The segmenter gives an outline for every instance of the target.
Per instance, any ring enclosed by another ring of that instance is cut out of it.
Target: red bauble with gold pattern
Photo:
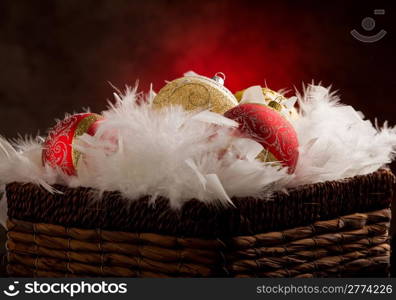
[[[233,120],[239,123],[239,131],[244,135],[255,140],[263,146],[265,150],[284,166],[288,167],[288,172],[293,173],[297,163],[299,154],[298,149],[298,141],[297,134],[291,123],[284,118],[280,113],[273,109],[264,105],[252,103],[247,103],[236,106],[225,113],[224,116]]]
[[[44,143],[42,155],[43,164],[47,164],[55,168],[60,168],[65,173],[69,175],[76,175],[76,169],[78,161],[81,155],[81,153],[74,149],[74,143],[76,138],[86,133],[91,135],[95,134],[97,126],[97,121],[102,119],[102,116],[92,113],[82,113],[70,116],[59,122],[51,129]]]

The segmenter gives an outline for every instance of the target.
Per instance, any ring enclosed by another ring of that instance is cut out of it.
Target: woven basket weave
[[[129,203],[116,192],[109,192],[99,197],[92,189],[55,186],[63,194],[51,194],[36,185],[15,183],[6,186],[9,212],[7,243],[8,259],[7,272],[12,276],[66,277],[107,276],[152,277],[317,277],[388,276],[390,251],[388,230],[390,225],[390,205],[395,178],[389,170],[381,170],[368,175],[304,186],[291,190],[288,194],[277,193],[271,201],[249,198],[233,199],[235,206],[223,210],[192,199],[179,210],[170,209],[167,199],[161,199],[150,205],[148,196]]]

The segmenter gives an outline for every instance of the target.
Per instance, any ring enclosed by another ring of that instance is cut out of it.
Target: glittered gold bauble
[[[223,86],[224,78],[220,77],[221,73],[217,73],[213,78],[197,75],[186,76],[172,81],[167,84],[158,92],[153,101],[153,107],[160,108],[172,105],[181,105],[185,110],[208,109],[211,111],[221,114],[238,105],[238,102],[230,91]]]
[[[239,90],[241,91],[237,91],[234,95],[238,102],[240,102],[242,99],[243,94],[245,90]]]
[[[283,95],[268,88],[264,87],[261,88],[265,100],[267,103],[271,101],[275,101],[280,103],[286,100],[286,99]],[[246,90],[243,90],[236,92],[234,95],[238,101],[241,101],[242,99],[243,94],[245,91]]]
[[[70,116],[59,122],[50,131],[44,143],[42,155],[43,163],[55,168],[60,168],[65,173],[69,175],[76,175],[76,167],[81,155],[81,153],[74,148],[74,143],[77,138],[85,133],[91,135],[95,134],[97,127],[97,121],[103,119],[102,116],[92,113],[82,113]]]
[[[298,112],[295,107],[287,107],[287,102],[288,104],[289,99],[277,92],[265,87],[261,87],[262,93],[264,99],[264,103],[261,103],[274,109],[278,111],[285,117],[289,120],[295,120],[299,118]],[[235,93],[234,95],[238,102],[241,102],[245,90],[242,90]],[[250,103],[244,100],[243,103]],[[255,100],[251,103],[257,103]],[[294,106],[294,101],[293,104]]]

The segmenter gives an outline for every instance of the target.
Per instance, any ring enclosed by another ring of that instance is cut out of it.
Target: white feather
[[[292,121],[298,135],[300,146],[300,155],[295,174],[289,175],[286,170],[275,163],[263,163],[253,158],[262,150],[262,146],[252,140],[233,136],[237,123],[209,111],[187,112],[180,107],[167,107],[161,110],[154,109],[151,105],[155,93],[151,91],[146,95],[137,92],[136,88],[128,88],[125,94],[114,94],[115,100],[103,114],[105,121],[101,122],[95,136],[83,135],[76,144],[76,149],[83,153],[77,168],[78,176],[67,176],[58,170],[43,166],[41,162],[41,140],[24,139],[12,144],[0,137],[0,185],[15,181],[38,183],[54,193],[51,184],[60,183],[73,187],[80,186],[94,187],[100,192],[111,190],[120,191],[124,197],[133,200],[145,195],[151,195],[153,200],[160,196],[169,198],[172,207],[179,207],[187,200],[192,198],[219,205],[230,205],[233,197],[270,197],[273,192],[300,185],[370,173],[390,162],[394,159],[396,147],[396,129],[385,125],[380,129],[374,127],[370,121],[364,120],[362,114],[351,107],[342,105],[337,96],[322,86],[309,85],[298,98],[301,114],[300,118]]]
[[[297,132],[300,145],[300,156],[295,174],[295,178],[290,184],[294,186],[301,184],[333,180],[370,173],[385,165],[393,160],[396,148],[396,129],[384,127],[379,130],[375,129],[370,121],[363,119],[362,113],[356,111],[350,106],[342,105],[338,96],[321,86],[309,85],[305,90],[303,95],[298,95],[302,117],[294,122],[294,126]]]

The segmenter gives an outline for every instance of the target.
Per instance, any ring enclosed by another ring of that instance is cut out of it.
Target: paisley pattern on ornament
[[[295,132],[291,125],[278,113],[270,108],[264,106],[256,105],[242,105],[235,108],[226,113],[226,116],[240,123],[239,130],[259,143],[285,165],[289,166],[291,173],[294,169],[298,159],[297,144],[297,137]]]
[[[71,167],[70,165],[71,143],[70,136],[73,136],[75,127],[77,122],[79,121],[80,117],[75,115],[68,118],[58,123],[51,129],[47,138],[45,142],[43,154],[43,159],[44,163],[48,163],[52,167],[60,167],[63,171],[67,171]]]
[[[103,118],[99,115],[91,113],[82,113],[70,116],[59,122],[51,129],[47,138],[44,144],[43,154],[42,158],[44,164],[48,164],[52,167],[58,167],[64,172],[69,175],[76,175],[76,169],[77,163],[80,157],[80,153],[75,148],[73,143],[77,137],[85,133],[93,135],[95,130],[93,126],[97,120]]]

